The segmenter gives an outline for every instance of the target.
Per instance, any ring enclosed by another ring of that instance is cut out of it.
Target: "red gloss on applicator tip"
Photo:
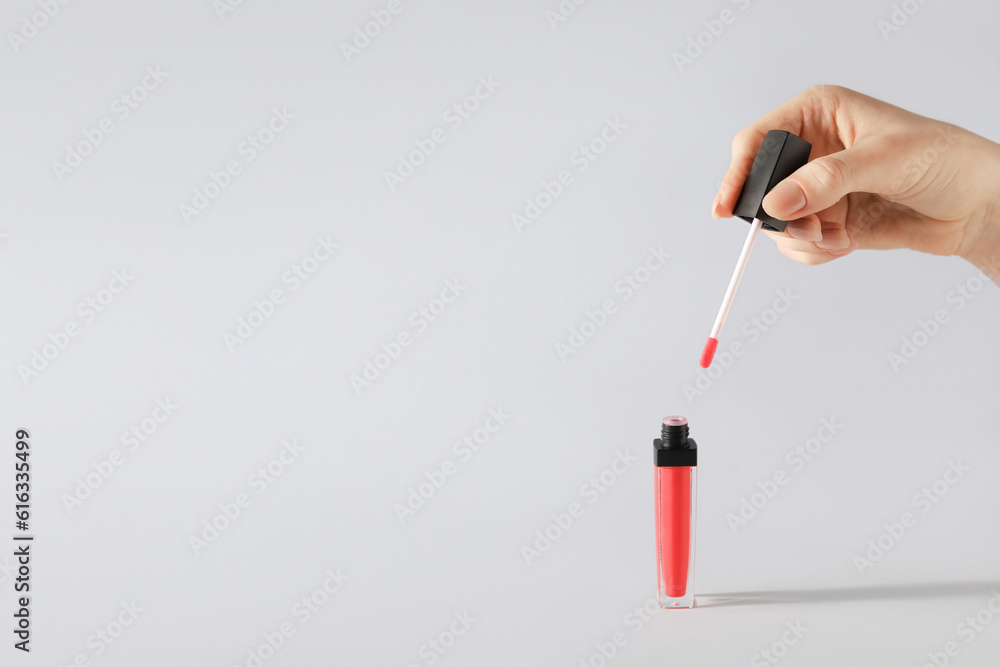
[[[718,339],[713,337],[709,337],[703,350],[700,360],[700,366],[703,368],[708,368],[711,364],[718,345]]]

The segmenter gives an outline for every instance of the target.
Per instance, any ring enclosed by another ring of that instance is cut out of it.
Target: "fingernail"
[[[722,193],[721,188],[714,197],[711,208],[711,213],[714,218],[719,218],[718,214],[716,213],[716,209],[721,199]]]
[[[762,202],[766,212],[779,219],[788,219],[806,206],[806,197],[804,192],[797,182],[785,179],[769,192]]]
[[[848,255],[858,248],[855,243],[853,243],[845,249],[839,250],[827,250],[826,252],[831,255],[838,257]]]
[[[845,235],[841,236],[838,234],[836,238],[824,238],[815,242],[818,248],[826,250],[843,250],[849,248],[851,244],[851,240]]]
[[[811,241],[813,242],[821,240],[822,236],[820,232],[810,229],[803,229],[790,225],[786,227],[787,234],[796,240]]]

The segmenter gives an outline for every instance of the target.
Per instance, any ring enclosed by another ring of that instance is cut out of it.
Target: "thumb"
[[[887,163],[885,151],[881,150],[872,142],[856,144],[850,148],[815,159],[797,170],[773,188],[762,201],[763,207],[768,214],[780,220],[792,220],[823,211],[832,206],[849,193],[860,192],[888,195],[896,181],[895,170]]]

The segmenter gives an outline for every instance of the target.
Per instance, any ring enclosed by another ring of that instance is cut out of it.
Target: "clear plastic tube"
[[[694,606],[694,570],[697,466],[664,466],[656,468],[655,502],[657,555],[658,600],[662,608],[690,608]]]
[[[697,461],[697,443],[689,436],[688,419],[678,416],[664,418],[661,430],[661,437],[654,440],[655,487],[654,492],[657,562],[658,601],[662,608],[692,608],[695,604],[694,583]]]

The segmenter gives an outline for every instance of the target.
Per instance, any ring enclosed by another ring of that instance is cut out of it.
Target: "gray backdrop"
[[[15,665],[771,665],[989,664],[1000,653],[998,291],[961,259],[869,250],[818,268],[794,264],[761,237],[723,336],[714,376],[700,377],[697,361],[748,226],[708,215],[737,130],[813,83],[838,83],[997,139],[998,7],[977,2],[556,2],[161,2],[10,0],[2,12],[0,123],[0,397],[2,429],[0,607],[10,629],[15,606],[14,497],[15,430],[32,433],[32,653],[16,651],[8,628],[0,662]],[[695,610],[646,613],[655,592],[651,441],[666,414],[686,414],[701,448]]]

